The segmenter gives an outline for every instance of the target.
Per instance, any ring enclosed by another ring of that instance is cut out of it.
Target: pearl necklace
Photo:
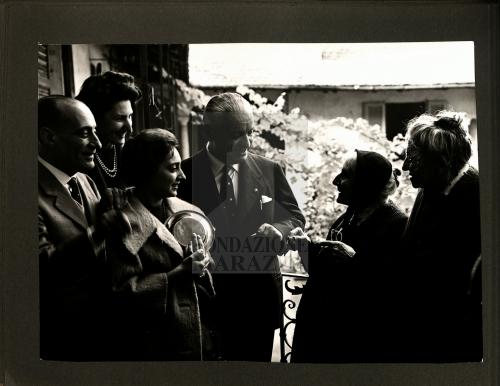
[[[95,156],[100,166],[105,173],[107,175],[112,178],[116,177],[118,169],[117,166],[117,153],[116,148],[113,144],[113,167],[112,169],[108,168],[100,158],[96,152]]]

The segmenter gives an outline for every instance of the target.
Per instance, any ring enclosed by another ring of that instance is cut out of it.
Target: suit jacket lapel
[[[247,213],[253,208],[258,205],[262,195],[266,193],[264,182],[265,180],[260,169],[253,159],[250,153],[247,158],[240,163],[240,167],[238,185],[238,214],[244,218]]]
[[[47,195],[54,197],[54,207],[85,229],[89,226],[83,212],[76,202],[72,198],[66,188],[53,176],[51,172],[44,167],[41,163],[38,163],[38,169],[39,185]]]
[[[84,207],[86,217],[89,224],[95,224],[97,219],[96,212],[97,205],[99,201],[99,197],[97,197],[96,192],[88,188],[88,183],[86,183],[84,175],[78,174],[77,178],[79,185]]]
[[[211,164],[206,149],[203,149],[196,158],[196,162],[193,162],[193,172],[192,170],[193,178],[193,197],[195,194],[198,198],[198,200],[194,200],[194,203],[200,202],[199,206],[207,213],[210,213],[214,208],[218,207],[221,203],[219,192],[216,185],[214,176],[210,166]]]

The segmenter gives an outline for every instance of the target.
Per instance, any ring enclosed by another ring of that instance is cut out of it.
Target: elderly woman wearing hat
[[[390,292],[394,290],[387,285],[399,242],[406,223],[406,217],[388,198],[395,190],[398,185],[399,170],[394,170],[389,160],[375,152],[357,150],[354,156],[346,160],[341,171],[332,182],[338,189],[337,202],[347,206],[347,210],[333,223],[325,242],[313,243],[298,229],[289,239],[290,245],[298,247],[306,241],[308,249],[298,248],[310,275],[298,308],[291,361],[296,362],[325,362],[329,363],[364,362],[391,362],[393,357],[391,330],[392,308]]]

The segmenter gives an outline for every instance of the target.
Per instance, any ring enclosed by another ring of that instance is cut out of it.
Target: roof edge
[[[388,90],[403,90],[426,89],[438,89],[461,88],[474,88],[476,83],[472,82],[470,83],[450,83],[434,84],[414,85],[410,84],[398,85],[341,85],[337,86],[319,85],[248,85],[244,84],[234,85],[215,85],[206,86],[193,84],[190,86],[205,89],[230,88],[235,88],[242,85],[255,89],[271,89],[286,90],[301,89],[312,90],[310,89],[319,90],[344,91],[347,90],[375,91]]]

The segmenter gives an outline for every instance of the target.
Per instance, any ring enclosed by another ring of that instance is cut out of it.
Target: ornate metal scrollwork
[[[291,355],[292,344],[290,331],[290,327],[296,324],[295,311],[291,315],[288,311],[296,309],[298,303],[291,299],[286,299],[286,295],[282,305],[282,312],[283,316],[282,325],[280,329],[280,337],[281,363],[288,363]],[[292,295],[301,295],[303,291],[303,284],[298,286],[297,285],[291,286],[290,284],[294,278],[307,279],[307,275],[283,274],[284,277],[289,276],[290,278],[285,280],[284,285],[286,291]]]
[[[287,291],[294,295],[302,294],[304,286],[294,286],[292,289],[289,284],[291,281],[291,279],[289,279],[285,281],[285,287]],[[293,306],[292,308],[294,308]]]

